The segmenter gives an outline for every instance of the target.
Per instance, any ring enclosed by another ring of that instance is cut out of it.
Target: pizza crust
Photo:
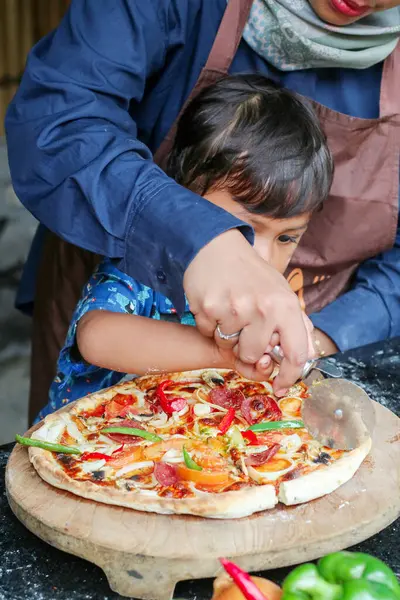
[[[68,491],[85,498],[108,504],[121,506],[136,510],[161,514],[184,514],[217,519],[246,517],[256,512],[272,509],[278,502],[274,486],[270,485],[256,486],[235,491],[220,493],[196,492],[196,497],[178,499],[161,497],[148,491],[139,490],[135,492],[111,487],[101,487],[90,481],[80,481],[69,478],[63,470],[49,453],[39,448],[29,447],[29,457],[36,470],[45,481],[55,487]]]
[[[297,479],[281,482],[278,497],[279,501],[287,505],[293,505],[307,502],[316,499],[333,492],[352,478],[370,451],[372,443],[370,438],[359,447],[351,451],[333,463]]]

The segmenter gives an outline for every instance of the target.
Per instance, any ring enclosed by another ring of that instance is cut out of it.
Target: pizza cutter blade
[[[311,435],[326,447],[343,450],[350,450],[355,448],[371,437],[375,424],[375,412],[373,404],[366,392],[359,386],[344,379],[327,379],[315,377],[313,381],[306,379],[305,383],[309,386],[309,397],[303,400],[302,416],[305,426]]]
[[[341,378],[342,372],[336,365],[325,360],[310,361],[306,364],[301,377],[309,387],[308,391],[309,397],[303,400],[302,417],[305,426],[313,437],[325,446],[333,449],[350,450],[358,446],[371,437],[375,424],[375,412],[373,404],[366,392],[359,386],[347,380]],[[276,346],[271,353],[272,358],[279,364],[282,360],[282,352],[279,346]],[[333,378],[324,378],[322,373],[324,373]]]

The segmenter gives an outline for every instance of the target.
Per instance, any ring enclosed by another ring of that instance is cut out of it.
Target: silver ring
[[[216,330],[218,334],[219,337],[224,340],[231,340],[236,338],[240,336],[241,332],[241,330],[237,332],[230,334],[224,334],[221,330],[219,326],[220,325],[217,325]]]

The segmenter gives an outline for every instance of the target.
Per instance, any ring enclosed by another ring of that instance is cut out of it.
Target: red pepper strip
[[[80,459],[84,461],[89,460],[98,460],[102,459],[106,461],[110,461],[113,457],[99,452],[92,452],[94,453],[84,452],[80,457]]]
[[[219,559],[222,565],[226,571],[243,594],[247,600],[269,600],[260,590],[255,583],[251,580],[249,575],[238,567],[237,565],[225,559]]]
[[[164,390],[171,384],[174,383],[170,380],[165,380],[159,384],[156,390],[156,395],[160,403],[161,407],[165,413],[170,415],[174,412],[170,405],[170,403],[166,395]]]
[[[221,434],[225,434],[228,430],[234,420],[236,415],[236,410],[232,407],[231,407],[220,423],[218,428]]]
[[[124,445],[123,444],[113,452],[112,455],[108,455],[98,452],[91,452],[93,453],[87,452],[83,453],[80,457],[81,460],[98,460],[102,459],[106,461],[111,461],[114,456],[114,455],[119,453],[124,449]]]
[[[241,432],[242,436],[242,437],[248,441],[249,445],[256,446],[254,445],[259,445],[260,442],[254,432],[250,430],[249,430]]]
[[[186,401],[182,398],[174,398],[168,399],[165,393],[165,390],[169,385],[175,383],[171,380],[166,380],[159,384],[156,390],[156,395],[159,400],[161,407],[166,414],[171,415],[175,412],[178,412],[183,409],[186,405]]]

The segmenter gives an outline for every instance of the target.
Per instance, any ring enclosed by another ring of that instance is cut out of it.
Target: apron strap
[[[384,63],[382,75],[380,102],[380,117],[383,117],[395,115],[400,115],[400,95],[399,91],[400,79],[400,40],[393,51],[386,59]]]
[[[153,159],[155,163],[162,167],[165,167],[166,161],[174,142],[178,122],[181,115],[190,101],[196,97],[199,92],[210,85],[212,79],[207,75],[213,72],[215,76],[219,73],[221,77],[227,74],[241,40],[243,31],[253,2],[253,0],[229,0],[215,39],[206,63],[200,74],[199,78],[166,136],[155,153]],[[217,80],[217,77],[212,78]]]
[[[229,0],[214,42],[204,69],[227,73],[239,46],[246,23],[254,0]]]

